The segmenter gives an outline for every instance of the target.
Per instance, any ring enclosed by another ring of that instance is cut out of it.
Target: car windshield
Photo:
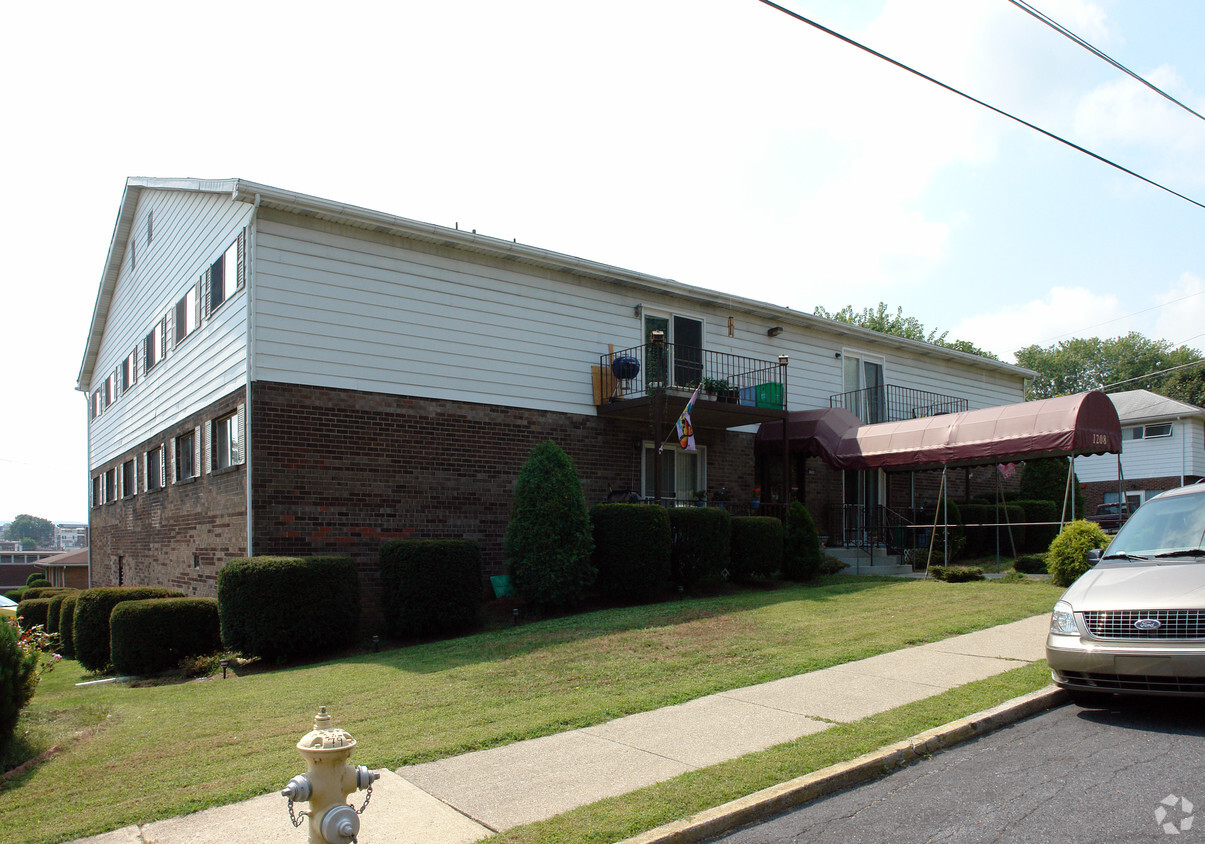
[[[1136,510],[1110,544],[1105,554],[1106,559],[1116,558],[1153,557],[1160,555],[1178,557],[1205,556],[1205,521],[1205,495],[1189,494],[1154,498]]]

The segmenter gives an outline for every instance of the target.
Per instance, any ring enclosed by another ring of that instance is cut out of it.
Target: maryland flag
[[[699,392],[700,386],[696,388],[681,415],[677,421],[675,427],[680,447],[687,451],[696,451],[696,449],[690,415]]]

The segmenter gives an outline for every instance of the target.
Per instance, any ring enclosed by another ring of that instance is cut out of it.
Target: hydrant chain
[[[294,828],[298,827],[303,823],[305,818],[309,815],[309,812],[303,810],[298,816],[294,817],[294,801],[290,798],[288,801],[288,811],[290,819]]]

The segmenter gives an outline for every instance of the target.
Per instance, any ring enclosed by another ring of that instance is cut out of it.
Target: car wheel
[[[1067,691],[1072,702],[1078,706],[1085,708],[1105,708],[1111,705],[1113,696],[1112,694],[1103,692],[1096,692],[1068,689]]]

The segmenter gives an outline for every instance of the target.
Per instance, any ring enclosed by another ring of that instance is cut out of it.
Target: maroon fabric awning
[[[809,443],[791,447],[796,453],[817,454],[838,469],[918,470],[979,465],[1054,456],[1121,453],[1121,426],[1113,403],[1103,392],[1094,392],[905,421],[848,427],[838,437],[834,449],[831,434],[813,434]],[[780,453],[782,430],[778,423],[764,423],[755,443],[758,453],[773,454],[776,434]],[[840,418],[835,427],[816,420],[807,420],[818,431],[841,427],[848,421]],[[792,435],[791,423],[797,414],[791,414],[788,420],[788,439]],[[830,415],[838,410],[804,412]]]
[[[827,460],[836,453],[842,439],[862,423],[853,413],[841,408],[789,412],[786,422],[788,442],[788,448],[792,454],[823,457]],[[755,453],[782,455],[782,421],[773,421],[760,424],[755,439]]]

